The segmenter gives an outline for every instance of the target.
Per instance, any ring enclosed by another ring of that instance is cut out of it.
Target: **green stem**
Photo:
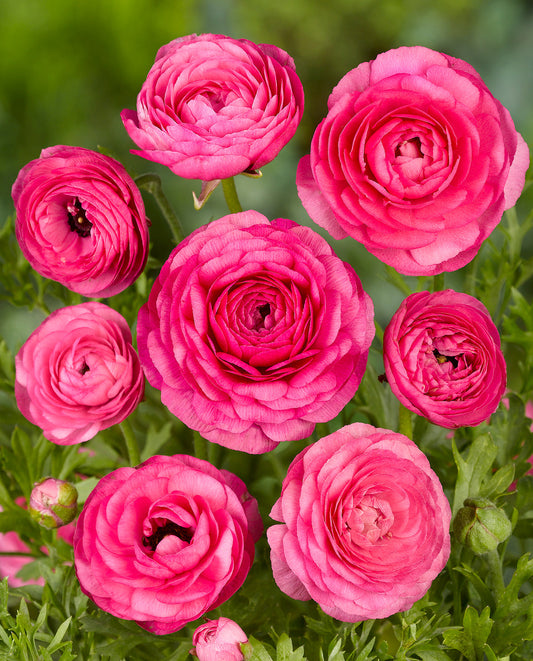
[[[119,425],[124,438],[129,462],[131,466],[136,466],[141,463],[140,455],[137,441],[130,423],[128,419],[124,419]]]
[[[495,549],[486,553],[486,557],[489,569],[489,574],[493,591],[495,595],[495,602],[497,604],[505,588],[500,557],[496,549]]]
[[[407,437],[412,440],[413,430],[411,412],[401,404],[399,406],[399,432]]]
[[[0,553],[0,557],[7,556],[5,557],[9,556],[20,557],[20,556],[34,558],[39,558],[44,556],[44,554],[39,554],[26,552],[16,551],[1,551]]]
[[[173,209],[163,191],[161,181],[158,175],[152,173],[148,173],[136,177],[135,182],[139,187],[144,189],[153,196],[161,211],[171,231],[174,240],[178,245],[183,239],[185,234],[178,216]]]
[[[208,447],[207,445],[208,441],[201,436],[197,430],[193,430],[194,454],[196,458],[200,459],[207,460],[208,456]]]
[[[222,180],[222,186],[225,199],[230,213],[237,213],[243,210],[238,197],[235,184],[234,177],[230,177]]]
[[[445,289],[444,273],[442,273],[437,275],[433,276],[432,289],[433,292],[441,291]]]

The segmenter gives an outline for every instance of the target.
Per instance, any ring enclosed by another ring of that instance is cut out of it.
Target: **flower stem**
[[[141,463],[140,455],[138,445],[132,428],[130,423],[127,419],[118,424],[122,433],[124,438],[129,462],[131,466],[136,466]]]
[[[486,554],[489,571],[489,575],[491,579],[491,583],[495,596],[495,602],[497,603],[505,588],[500,557],[496,549],[494,549]]]
[[[208,441],[202,437],[198,431],[194,430],[193,429],[194,450],[194,454],[196,458],[200,459],[207,460],[208,454],[208,449],[207,445]]]
[[[412,440],[413,432],[411,413],[407,408],[400,404],[399,407],[399,432],[407,437]]]
[[[171,231],[174,241],[178,244],[184,239],[184,232],[179,218],[173,209],[163,191],[160,178],[157,174],[151,173],[146,173],[135,178],[135,182],[139,188],[143,188],[153,196],[161,211]]]
[[[243,210],[238,197],[235,184],[234,177],[230,177],[222,180],[222,186],[224,194],[225,199],[230,213],[237,213]]]
[[[444,273],[442,273],[437,275],[433,276],[433,280],[431,290],[434,292],[445,290],[444,289],[445,286]]]

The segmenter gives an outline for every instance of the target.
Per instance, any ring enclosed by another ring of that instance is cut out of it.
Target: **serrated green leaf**
[[[282,633],[277,641],[276,652],[276,661],[301,661],[305,658],[304,655],[303,647],[300,647],[293,651],[293,646],[292,641],[286,633]]]
[[[249,637],[249,642],[252,648],[250,654],[246,653],[245,656],[246,661],[273,661],[272,657],[267,651],[263,644],[252,636]]]
[[[514,478],[515,468],[514,464],[510,463],[497,470],[486,483],[481,486],[480,493],[481,497],[494,498],[506,492],[508,489]]]

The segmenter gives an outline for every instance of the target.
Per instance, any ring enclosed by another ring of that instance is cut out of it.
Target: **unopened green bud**
[[[61,480],[49,477],[35,484],[30,497],[29,508],[30,515],[41,525],[48,528],[57,528],[69,523],[76,517],[77,511],[77,500],[78,494],[76,488],[68,482]]]
[[[458,540],[477,554],[482,554],[496,549],[499,543],[507,539],[512,531],[511,523],[504,511],[485,498],[478,498],[474,499],[466,499],[462,508],[457,512],[453,524],[453,531]]]

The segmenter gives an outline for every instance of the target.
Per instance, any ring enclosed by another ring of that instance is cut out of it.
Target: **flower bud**
[[[497,507],[489,500],[485,498],[466,499],[462,508],[457,512],[453,524],[453,531],[459,541],[468,547],[476,554],[482,554],[494,550],[499,544],[510,536],[512,529],[511,523],[503,510]]]
[[[241,644],[249,643],[247,637],[243,630],[233,621],[224,617],[222,617],[217,620],[211,620],[200,626],[196,629],[193,635],[193,643],[194,647],[191,653],[197,657],[200,661],[211,661],[216,658],[219,661],[243,661],[245,657],[241,648]]]
[[[31,494],[29,506],[30,514],[34,520],[44,527],[49,528],[57,528],[69,523],[76,517],[77,511],[77,501],[78,493],[75,487],[68,482],[50,477],[35,484]]]

